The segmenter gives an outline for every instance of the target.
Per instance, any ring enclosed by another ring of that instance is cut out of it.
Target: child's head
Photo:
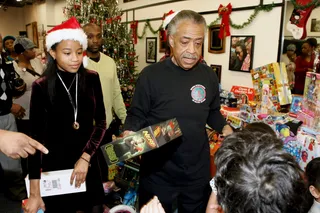
[[[254,122],[249,124],[243,129],[248,131],[251,132],[258,132],[267,134],[271,134],[271,135],[276,137],[276,133],[275,132],[269,125],[262,122]]]
[[[292,156],[283,150],[283,144],[281,140],[269,134],[259,132],[239,131],[225,138],[224,142],[215,155],[215,163],[217,167],[217,172],[215,178],[215,185],[217,189],[217,197],[225,213],[245,213],[250,212],[271,213],[305,213],[305,197],[307,190],[307,186],[302,177],[302,171]]]
[[[314,198],[318,201],[320,201],[320,157],[319,157],[312,160],[307,164],[306,171],[306,176],[308,181],[309,189],[310,192]]]

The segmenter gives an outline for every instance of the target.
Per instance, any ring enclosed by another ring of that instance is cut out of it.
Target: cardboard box
[[[179,125],[176,119],[171,119],[164,122],[150,126],[132,134],[125,137],[112,142],[101,147],[103,154],[108,165],[112,165],[129,159],[140,155],[149,151],[160,147],[169,142],[182,135]]]
[[[80,184],[82,185],[78,188],[75,187],[75,182],[74,180],[73,185],[70,185],[70,178],[73,171],[73,169],[68,169],[70,170],[63,170],[48,172],[42,172],[41,174],[40,185],[40,189],[41,197],[52,196],[58,195],[75,193],[84,192],[86,191],[86,183]],[[30,192],[30,182],[28,176],[25,179],[26,187],[28,196],[29,198]]]

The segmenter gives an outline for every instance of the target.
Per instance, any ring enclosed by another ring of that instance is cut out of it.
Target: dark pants
[[[187,213],[201,213],[205,211],[209,196],[209,189],[210,191],[209,183],[205,183],[202,185],[192,185],[192,184],[184,186],[175,186],[168,183],[168,185],[159,184],[151,181],[149,178],[140,178],[139,185],[139,207],[140,209],[151,199],[156,195],[161,203],[166,213],[170,213],[173,211],[172,206],[173,202],[177,202],[178,208],[178,212]]]

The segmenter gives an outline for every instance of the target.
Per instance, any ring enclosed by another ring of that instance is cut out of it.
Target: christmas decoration
[[[316,8],[320,6],[320,1],[318,0],[307,1],[303,0],[291,0],[291,2],[294,6],[295,10],[296,9],[304,10],[311,7],[312,5],[315,9]]]
[[[135,53],[134,44],[134,39],[132,36],[132,28],[128,29],[126,24],[121,22],[122,13],[118,7],[118,2],[114,0],[67,0],[67,5],[64,9],[64,14],[68,17],[76,17],[80,24],[83,25],[89,23],[95,23],[101,26],[103,37],[103,52],[114,59],[116,64],[119,80],[121,85],[134,85],[136,79],[135,70],[135,63],[138,57]]]
[[[311,13],[314,8],[315,5],[313,4],[314,0],[298,0],[295,2],[295,6],[299,6],[297,5],[303,6],[311,4],[310,6],[303,9],[301,9],[295,8],[292,13],[289,21],[287,24],[287,30],[289,30],[292,34],[295,39],[303,39],[307,37],[306,25]]]
[[[220,16],[221,16],[222,20],[221,21],[220,27],[219,38],[222,39],[226,36],[230,36],[230,16],[232,9],[232,7],[230,3],[226,6],[224,6],[220,4],[218,11]]]
[[[269,4],[271,5],[262,5],[255,8],[253,14],[251,15],[250,16],[247,21],[241,24],[234,24],[234,23],[230,17],[230,26],[233,28],[238,29],[242,29],[251,24],[252,22],[261,11],[268,12],[269,12],[274,8],[274,4]],[[210,23],[209,27],[213,26],[214,25],[218,24],[218,21],[220,21],[222,17],[220,15],[217,19]]]

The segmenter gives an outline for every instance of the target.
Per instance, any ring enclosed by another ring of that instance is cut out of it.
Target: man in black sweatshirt
[[[155,195],[159,198],[166,212],[172,212],[172,202],[178,201],[178,212],[204,212],[207,201],[210,176],[209,145],[205,128],[206,124],[225,135],[232,134],[232,129],[226,123],[220,112],[220,102],[218,80],[211,68],[199,62],[207,25],[203,17],[194,11],[183,10],[174,17],[169,24],[168,29],[169,42],[173,52],[173,56],[143,69],[137,82],[134,97],[125,122],[125,135],[129,134],[129,131],[136,131],[148,126],[173,118],[177,118],[183,135],[173,141],[158,149],[142,155],[140,171],[139,196],[140,207]]]

